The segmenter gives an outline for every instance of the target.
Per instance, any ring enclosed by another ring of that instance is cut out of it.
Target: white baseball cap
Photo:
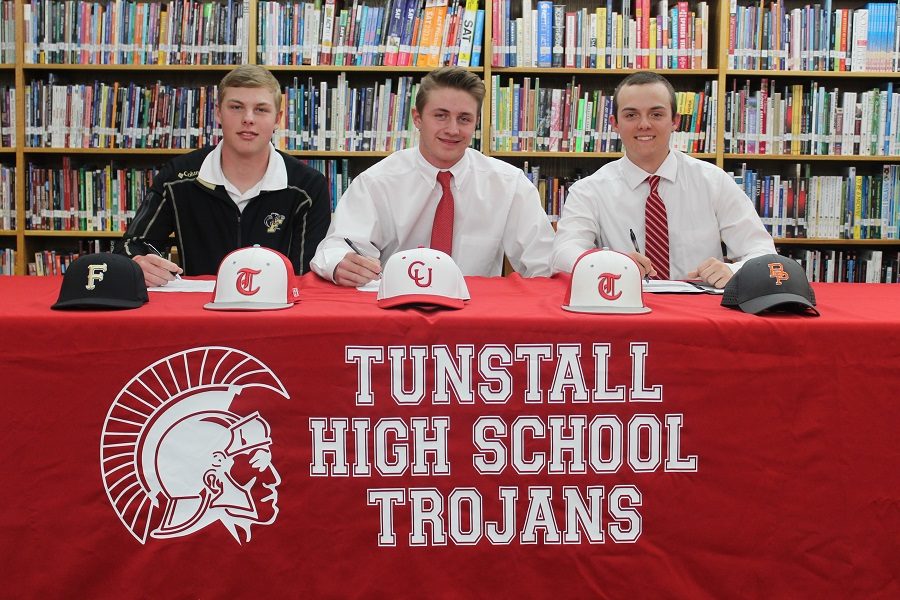
[[[387,308],[405,305],[426,305],[460,309],[470,297],[464,278],[459,268],[450,256],[443,252],[428,248],[417,248],[397,252],[387,259],[384,267],[377,297],[377,305],[382,308]]]
[[[296,284],[293,267],[287,257],[274,250],[255,245],[230,252],[223,260],[219,267],[211,302],[204,305],[205,309],[244,311],[288,309],[300,300],[299,290]]]
[[[651,309],[643,305],[641,273],[638,266],[631,257],[622,253],[606,249],[600,250],[594,249],[585,252],[579,257],[574,266],[565,302],[562,308],[568,311],[586,313],[634,314],[648,313]]]

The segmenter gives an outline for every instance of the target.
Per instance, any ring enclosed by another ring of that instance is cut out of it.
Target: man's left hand
[[[688,273],[688,278],[699,278],[703,281],[717,288],[724,288],[733,275],[733,272],[727,264],[717,259],[711,257],[705,260],[698,266],[697,270]]]

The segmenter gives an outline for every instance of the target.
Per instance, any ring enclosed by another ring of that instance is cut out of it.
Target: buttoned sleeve
[[[517,273],[526,277],[548,276],[550,272],[550,258],[554,236],[554,232],[547,215],[541,204],[538,192],[534,185],[520,172],[515,182],[516,189],[509,213],[503,239],[504,252]]]
[[[558,222],[556,236],[554,240],[551,261],[551,273],[571,272],[576,261],[585,251],[597,247],[597,233],[601,230],[595,213],[590,193],[590,182],[585,179],[572,185],[567,195],[561,217]]]

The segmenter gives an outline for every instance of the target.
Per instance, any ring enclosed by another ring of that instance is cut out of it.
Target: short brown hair
[[[223,102],[226,88],[265,88],[273,94],[276,112],[281,111],[282,96],[280,83],[267,69],[258,65],[246,64],[237,67],[224,76],[218,86],[217,93],[217,101],[219,105]]]
[[[670,82],[663,76],[657,73],[650,71],[640,71],[631,74],[624,78],[616,87],[613,96],[613,114],[618,120],[618,101],[620,90],[627,86],[632,86],[647,85],[657,83],[663,84],[669,92],[671,108],[671,115],[674,120],[677,113],[677,102],[675,90]]]
[[[478,112],[480,112],[486,90],[482,79],[475,74],[461,67],[448,66],[436,69],[425,75],[421,81],[416,97],[416,108],[419,113],[423,111],[431,92],[437,89],[450,88],[467,92],[475,99],[478,105]]]

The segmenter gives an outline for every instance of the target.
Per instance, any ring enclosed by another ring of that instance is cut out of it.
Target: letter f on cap
[[[104,278],[103,273],[107,271],[107,263],[101,263],[97,264],[92,264],[88,266],[88,272],[86,290],[94,290],[96,282],[102,281]]]

